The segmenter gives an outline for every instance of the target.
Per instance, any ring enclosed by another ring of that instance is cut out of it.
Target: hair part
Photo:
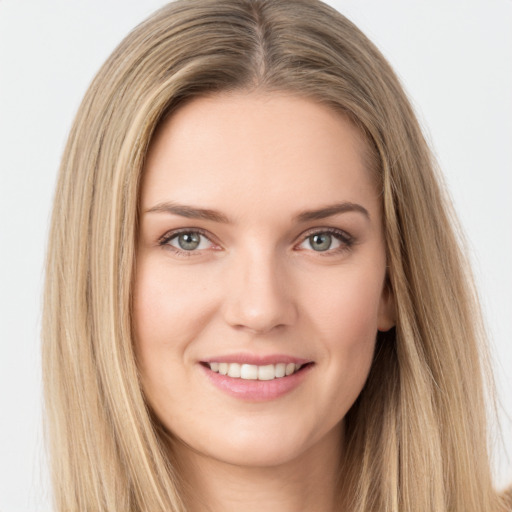
[[[161,9],[132,32],[112,54],[93,81],[78,112],[62,160],[55,199],[48,252],[43,325],[43,356],[46,424],[52,470],[56,510],[70,512],[118,510],[184,512],[183,485],[166,436],[144,400],[134,354],[131,306],[138,223],[138,197],[145,156],[157,125],[181,105],[200,96],[235,91],[287,92],[320,102],[346,114],[367,138],[369,166],[375,170],[382,196],[390,285],[397,308],[397,328],[378,336],[375,358],[366,386],[346,417],[346,455],[341,491],[351,511],[479,512],[506,510],[491,485],[485,418],[485,346],[478,305],[454,220],[430,152],[400,82],[378,50],[349,20],[317,0],[179,0]]]

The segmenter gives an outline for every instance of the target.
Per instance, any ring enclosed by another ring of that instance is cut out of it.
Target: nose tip
[[[286,323],[284,319],[278,318],[277,310],[271,311],[256,307],[244,307],[243,303],[239,303],[239,308],[229,323],[235,328],[257,334],[265,334],[278,328],[285,325]]]
[[[290,293],[290,288],[284,273],[278,271],[276,264],[268,262],[260,265],[251,264],[245,266],[239,272],[234,272],[229,281],[231,285],[226,291],[225,312],[225,318],[228,324],[235,328],[245,330],[252,333],[264,334],[284,326],[291,325],[295,320],[297,312],[295,304]]]

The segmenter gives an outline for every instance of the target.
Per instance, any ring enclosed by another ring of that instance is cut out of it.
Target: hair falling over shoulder
[[[160,10],[140,25],[121,43],[95,77],[77,114],[62,160],[55,199],[47,260],[43,329],[43,352],[46,429],[51,464],[55,509],[60,512],[113,511],[185,512],[179,466],[167,449],[167,438],[151,415],[141,391],[133,348],[131,305],[139,187],[145,154],[158,123],[181,104],[194,97],[229,90],[287,91],[313,98],[346,113],[367,138],[372,166],[382,194],[390,286],[396,301],[397,325],[391,332],[379,334],[374,362],[367,384],[346,418],[344,476],[340,491],[353,512],[496,512],[511,509],[511,496],[499,495],[492,485],[485,412],[493,397],[477,298],[461,246],[461,238],[432,157],[409,102],[395,74],[375,46],[348,19],[317,0],[178,0]]]

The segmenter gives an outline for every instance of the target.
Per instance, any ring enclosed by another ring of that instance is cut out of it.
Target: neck
[[[304,512],[314,510],[320,512],[332,512],[339,510],[338,489],[339,466],[341,453],[341,428],[336,428],[316,444],[293,459],[274,466],[240,466],[227,463],[196,452],[178,441],[173,447],[173,451],[180,463],[180,472],[186,485],[185,494],[186,510],[190,512],[259,512],[263,509],[267,512]]]

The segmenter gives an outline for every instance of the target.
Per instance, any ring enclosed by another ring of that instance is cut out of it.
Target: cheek
[[[187,376],[183,374],[188,367],[182,363],[187,360],[187,348],[201,330],[208,317],[211,303],[200,281],[191,276],[187,279],[183,279],[183,272],[167,264],[165,259],[140,256],[134,288],[133,315],[135,334],[135,351],[144,389],[147,397],[157,412],[161,407],[160,401],[167,401],[166,389],[171,388],[176,389],[180,387]]]
[[[150,257],[139,262],[134,291],[134,302],[133,309],[137,344],[141,350],[150,345],[157,349],[160,344],[166,345],[171,344],[176,349],[181,344],[192,338],[206,320],[213,303],[212,298],[209,297],[205,283],[192,274],[187,278],[181,270],[160,262],[153,262]]]
[[[370,269],[363,272],[345,270],[339,275],[324,282],[323,292],[319,292],[319,286],[309,290],[309,336],[319,340],[323,359],[327,363],[324,367],[324,376],[329,391],[325,398],[326,402],[333,404],[333,422],[336,415],[343,417],[361,391],[369,372],[372,363],[378,327],[378,314],[382,288],[380,272],[374,272]],[[317,285],[322,283],[318,280]]]
[[[349,267],[341,269],[339,273],[328,275],[321,279],[317,278],[314,282],[304,288],[304,296],[309,298],[303,301],[309,311],[309,317],[319,331],[329,339],[350,340],[356,342],[367,338],[364,333],[376,336],[379,316],[379,307],[381,299],[384,279],[384,271],[380,272],[378,267],[373,269],[365,267],[359,268]]]
[[[204,288],[204,283],[193,274],[188,275],[177,265],[169,265],[165,258],[140,255],[134,287],[133,306],[133,315],[135,335],[135,353],[145,397],[156,415],[171,429],[170,419],[187,415],[188,407],[194,402],[192,392],[187,384],[192,378],[190,361],[189,348],[202,329],[210,312],[212,300],[208,298]]]

